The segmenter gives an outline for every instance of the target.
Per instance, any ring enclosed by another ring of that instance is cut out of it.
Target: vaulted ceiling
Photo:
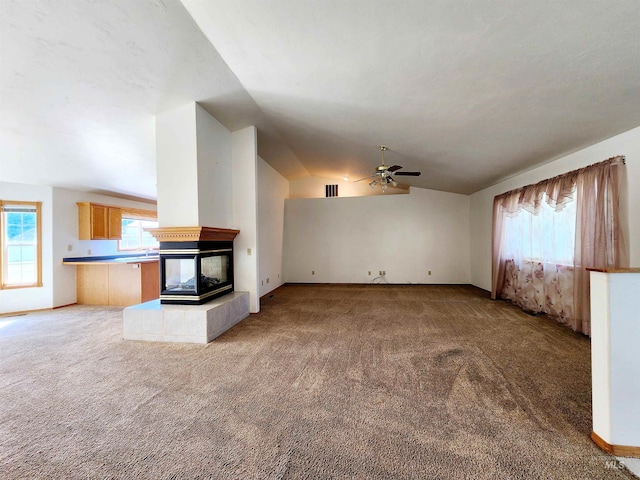
[[[232,131],[254,123],[259,129],[259,154],[289,180],[312,174],[332,178],[366,176],[379,162],[378,144],[388,145],[387,163],[422,171],[421,177],[405,177],[411,185],[461,193],[471,193],[504,178],[640,125],[640,3],[635,0],[563,0],[552,2],[511,2],[504,0],[355,0],[351,1],[259,0],[110,0],[99,3],[81,0],[1,0],[0,13],[0,181],[54,185],[90,191],[102,191],[155,199],[155,114],[195,100]]]

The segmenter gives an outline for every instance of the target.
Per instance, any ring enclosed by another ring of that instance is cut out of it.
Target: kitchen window
[[[123,251],[158,250],[159,244],[152,235],[144,230],[146,228],[158,228],[157,211],[126,207],[121,207],[122,215],[122,234],[121,238],[118,242],[118,250]]]
[[[0,200],[0,285],[1,289],[36,287],[42,286],[42,253],[41,202],[4,201]]]

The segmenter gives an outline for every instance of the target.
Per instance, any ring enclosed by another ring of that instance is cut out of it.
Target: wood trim
[[[42,202],[35,201],[20,201],[0,200],[0,290],[7,289],[35,288],[43,286],[42,277]],[[4,284],[4,272],[3,268],[4,248],[2,241],[4,229],[5,227],[2,223],[2,219],[5,215],[2,215],[4,205],[22,205],[34,207],[36,211],[36,233],[37,237],[36,254],[36,282],[29,284],[20,285]]]
[[[614,445],[610,444],[602,439],[599,435],[592,431],[590,437],[595,444],[602,450],[606,452],[616,456],[627,457],[640,458],[640,446],[634,446]]]
[[[18,201],[0,200],[0,206],[5,205],[33,205],[37,203],[41,203],[43,202],[27,201]],[[38,311],[40,310],[36,310],[34,311]]]
[[[40,287],[43,285],[42,280],[42,207],[42,202],[36,202],[36,210],[37,232],[37,282],[35,286]]]
[[[122,212],[122,217],[134,219],[145,220],[157,221],[158,216],[157,211],[142,209],[126,207],[120,207]]]
[[[197,226],[192,226],[188,227],[174,227],[152,228],[144,229],[149,232],[160,242],[177,242],[200,241],[233,241],[239,232],[239,230]]]
[[[605,273],[640,273],[640,268],[595,268],[587,267],[586,269],[587,271],[591,271]]]
[[[48,311],[52,311],[56,309],[63,308],[75,305],[78,303],[71,303],[68,304],[47,308],[27,310],[14,311],[10,312],[5,312],[0,314],[0,319],[9,318],[16,316],[22,316],[27,315],[31,313],[43,312]]]

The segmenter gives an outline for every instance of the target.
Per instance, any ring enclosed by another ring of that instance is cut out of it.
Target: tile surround
[[[123,314],[123,321],[124,339],[163,342],[200,343],[205,344],[211,341],[232,327],[245,318],[249,316],[249,292],[234,292],[201,305],[161,305],[159,299],[125,308]]]

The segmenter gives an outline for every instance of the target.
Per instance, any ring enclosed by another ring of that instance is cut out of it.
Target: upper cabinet
[[[118,207],[86,202],[78,202],[78,231],[80,240],[96,240],[113,239],[120,240],[122,235],[122,210]]]

